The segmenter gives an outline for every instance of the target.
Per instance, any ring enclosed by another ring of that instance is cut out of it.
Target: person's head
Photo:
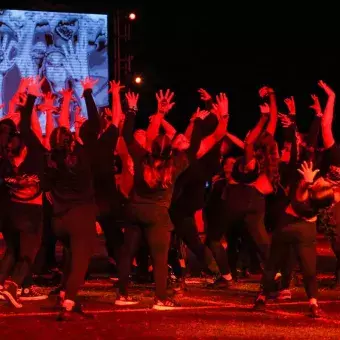
[[[265,173],[272,184],[275,191],[279,184],[280,179],[279,170],[279,156],[278,147],[276,142],[271,134],[265,132],[259,137],[258,141],[254,144],[255,157],[259,164],[260,168],[260,173]]]
[[[231,175],[232,173],[233,167],[236,161],[236,158],[232,157],[226,157],[223,161],[222,166],[223,164],[223,169],[225,176],[226,179],[229,180],[231,179]]]
[[[139,145],[145,148],[146,144],[146,131],[142,129],[137,129],[134,133],[134,138]]]
[[[21,154],[21,153],[25,147],[22,137],[20,134],[21,133],[16,132],[10,136],[7,147],[7,154],[9,158],[19,157]]]
[[[65,65],[66,61],[65,55],[61,51],[56,49],[52,49],[46,54],[44,62],[44,74],[46,78],[50,83],[64,87],[68,76]]]
[[[183,151],[187,150],[189,148],[190,144],[189,140],[182,134],[178,134],[174,139],[172,142],[172,148],[176,150]]]
[[[65,154],[69,153],[73,151],[74,144],[75,144],[73,136],[70,130],[65,127],[56,127],[52,132],[50,138],[50,145],[52,150],[55,151],[61,151],[65,153]]]
[[[175,170],[172,157],[172,151],[171,142],[169,138],[165,135],[159,135],[153,142],[151,148],[151,153],[146,156],[143,162],[143,174],[145,182],[149,185],[150,188],[159,188],[166,189],[172,184],[174,171]]]

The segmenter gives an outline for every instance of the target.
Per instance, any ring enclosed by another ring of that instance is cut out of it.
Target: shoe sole
[[[293,299],[291,298],[293,297],[280,297],[282,298],[279,297],[275,298],[279,301],[285,301]]]
[[[48,299],[48,296],[46,295],[42,296],[32,297],[19,297],[19,300],[22,301],[39,301]]]
[[[124,301],[125,302],[117,300],[115,301],[115,305],[120,306],[127,306],[136,305],[140,302],[132,301],[128,302]]]
[[[174,310],[180,308],[179,306],[172,307],[168,306],[165,306],[153,305],[152,309],[157,310],[163,311],[170,310]]]
[[[10,302],[14,307],[18,308],[22,308],[22,305],[16,301],[16,300],[11,294],[6,291],[5,290],[2,294],[8,302]]]

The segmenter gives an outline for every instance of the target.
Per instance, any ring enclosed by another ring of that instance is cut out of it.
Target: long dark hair
[[[265,131],[260,137],[258,141],[256,142],[254,147],[255,151],[255,156],[260,166],[260,173],[265,173],[270,181],[275,191],[276,191],[279,185],[280,180],[279,169],[279,155],[278,148],[277,144],[272,135]]]
[[[175,168],[173,163],[171,143],[170,139],[164,135],[159,135],[152,144],[151,151],[148,155],[146,155],[143,161],[143,176],[145,181],[150,188],[155,188],[159,187],[165,189],[171,185],[173,181],[173,176]]]

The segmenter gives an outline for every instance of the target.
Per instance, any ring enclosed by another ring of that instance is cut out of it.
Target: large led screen
[[[82,94],[81,80],[87,77],[99,79],[93,91],[95,101],[98,107],[102,107],[108,104],[107,84],[108,80],[108,45],[107,15],[96,14],[67,13],[18,10],[0,10],[0,118],[5,116],[12,108],[10,101],[17,90],[22,77],[42,76],[46,79],[42,87],[43,92],[50,92],[54,93],[56,108],[60,108],[62,103],[62,96],[60,92],[64,89],[74,89],[74,99],[70,105],[70,119],[74,121],[74,114],[78,105],[82,110],[82,115],[87,116],[85,104]],[[37,112],[43,132],[45,129],[45,113]],[[58,116],[57,109],[54,117]]]

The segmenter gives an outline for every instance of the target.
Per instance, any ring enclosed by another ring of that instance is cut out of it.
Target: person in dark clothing
[[[319,170],[313,170],[313,164],[310,157],[308,162],[304,161],[298,171],[303,176],[294,188],[293,194],[290,197],[290,203],[283,215],[279,220],[280,222],[273,235],[269,259],[266,264],[262,282],[263,282],[263,290],[257,297],[254,308],[258,310],[264,310],[266,300],[273,287],[273,279],[276,272],[282,264],[282,259],[290,259],[289,254],[292,248],[298,256],[303,276],[306,293],[309,299],[309,304],[310,312],[312,317],[320,317],[320,312],[317,301],[318,290],[316,276],[316,221],[318,212],[322,209],[338,203],[340,199],[339,190],[340,179],[339,172],[339,153],[334,142],[332,131],[332,122],[335,98],[335,94],[324,82],[320,81],[319,86],[327,93],[328,99],[321,123],[321,129],[324,146],[330,157],[330,166],[328,171],[325,176],[317,177]]]
[[[227,255],[221,243],[222,235],[226,236],[228,242],[229,236],[235,233],[239,234],[241,229],[250,236],[249,238],[254,245],[262,261],[265,262],[267,258],[269,250],[269,238],[264,225],[265,207],[265,196],[275,191],[278,185],[278,158],[277,145],[273,137],[275,132],[277,116],[277,111],[275,95],[272,89],[265,87],[260,90],[260,96],[269,96],[270,106],[264,105],[265,110],[262,110],[262,115],[259,122],[246,138],[244,156],[236,160],[231,174],[232,180],[231,185],[226,186],[223,196],[224,204],[223,208],[215,212],[216,216],[223,216],[213,221],[208,227],[207,242],[214,256],[222,274],[211,286],[215,288],[228,288],[232,282],[231,272]]]
[[[51,151],[47,164],[46,175],[49,191],[47,195],[52,203],[53,211],[53,221],[54,231],[65,247],[67,259],[65,263],[63,274],[63,281],[60,291],[60,296],[62,303],[62,310],[57,320],[66,320],[85,316],[80,307],[75,301],[77,293],[84,280],[90,258],[93,254],[96,237],[96,216],[95,195],[93,186],[92,159],[97,139],[99,123],[98,113],[92,95],[92,89],[94,81],[87,78],[82,84],[89,118],[81,134],[83,145],[74,141],[72,134],[66,127],[61,126],[53,130],[50,141]],[[118,125],[113,119],[112,129],[112,153],[118,138]]]
[[[10,197],[6,222],[3,232],[7,247],[6,253],[1,263],[0,270],[0,285],[4,286],[0,293],[3,296],[14,306],[18,308],[22,306],[18,299],[18,291],[22,286],[25,280],[31,276],[31,268],[41,243],[42,221],[42,198],[44,167],[44,158],[45,150],[40,141],[31,129],[31,116],[36,97],[40,95],[40,83],[33,81],[29,86],[26,104],[20,108],[21,121],[19,125],[20,133],[14,133],[9,140],[7,156],[8,160],[8,166],[4,175],[4,181],[8,189]],[[23,291],[21,298],[28,297],[34,293],[28,289]],[[12,274],[10,280],[7,279],[10,273]]]
[[[199,126],[203,123],[200,118],[196,118],[189,149],[182,153],[172,149],[169,137],[159,134],[159,128],[164,115],[170,110],[173,104],[171,100],[173,96],[168,90],[164,96],[162,90],[158,96],[158,113],[153,117],[147,132],[147,149],[142,148],[133,138],[133,131],[135,113],[131,107],[127,115],[124,127],[124,137],[129,149],[130,154],[134,161],[135,171],[133,191],[127,213],[133,226],[126,228],[124,247],[122,253],[122,260],[119,265],[119,295],[115,303],[120,305],[137,303],[128,296],[127,285],[132,259],[138,245],[141,232],[145,233],[149,246],[154,268],[154,277],[156,285],[156,298],[153,308],[160,310],[173,309],[178,305],[169,299],[166,292],[168,271],[168,255],[172,226],[168,211],[172,198],[175,180],[189,166],[189,160],[193,161],[200,157],[218,141],[219,137],[214,137],[214,141],[208,146],[203,145],[201,155],[199,150],[200,141],[195,138],[195,133],[200,133]],[[224,108],[226,115],[227,111],[226,98],[222,96],[220,106]],[[225,128],[221,123],[223,133],[220,138],[225,132]]]

